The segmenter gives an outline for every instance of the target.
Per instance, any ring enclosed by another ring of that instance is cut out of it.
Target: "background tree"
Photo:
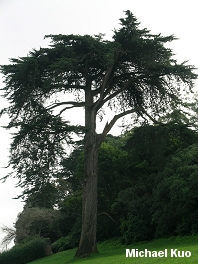
[[[155,237],[164,237],[176,235],[180,235],[180,236],[196,234],[198,233],[198,225],[196,220],[198,216],[198,197],[197,193],[198,181],[198,167],[197,163],[198,153],[198,147],[197,142],[177,152],[172,156],[170,160],[166,165],[163,171],[159,173],[157,184],[154,190],[153,216],[153,221],[157,224]]]
[[[2,239],[1,244],[3,247],[7,249],[7,247],[10,243],[14,241],[16,237],[16,232],[15,228],[11,227],[9,227],[4,225],[1,227],[1,231],[6,234],[4,238]]]
[[[1,111],[7,113],[11,119],[7,128],[16,127],[18,131],[13,140],[11,147],[10,164],[16,172],[16,176],[19,180],[19,185],[25,188],[26,192],[33,187],[34,190],[54,178],[58,171],[61,159],[65,154],[66,143],[71,143],[69,135],[74,131],[84,133],[84,173],[82,207],[82,225],[81,236],[76,256],[84,256],[97,251],[96,235],[97,217],[97,175],[98,153],[99,148],[104,139],[117,120],[128,114],[136,114],[155,121],[154,117],[179,106],[181,102],[181,87],[192,88],[196,75],[192,72],[193,68],[184,63],[179,64],[172,58],[173,54],[171,50],[165,47],[165,43],[175,40],[174,36],[151,35],[148,29],[140,29],[137,20],[130,11],[126,11],[126,18],[120,19],[121,27],[115,30],[111,41],[104,40],[102,36],[56,35],[49,35],[52,41],[50,47],[34,50],[26,57],[11,60],[11,64],[2,66],[1,69],[5,77],[4,95],[10,103],[9,107]],[[116,111],[115,115],[105,126],[101,134],[96,135],[96,118],[100,111],[105,105]],[[71,126],[67,121],[67,110],[73,108],[80,108],[85,107],[85,123],[83,128]],[[71,100],[68,94],[72,94],[75,98]]]
[[[53,242],[57,240],[60,236],[59,220],[61,219],[61,216],[59,211],[51,209],[34,207],[31,208],[25,207],[23,211],[19,214],[15,224],[16,232],[15,242],[18,243],[22,242],[27,238],[31,238],[37,236],[45,237],[46,238],[50,238],[51,242]]]
[[[99,151],[98,176],[98,213],[97,236],[99,241],[110,238],[121,236],[123,243],[130,244],[137,241],[148,240],[158,237],[177,235],[188,235],[197,233],[196,225],[197,203],[196,160],[197,144],[197,131],[189,129],[183,123],[151,126],[147,125],[135,128],[131,131],[119,137],[107,136]],[[82,192],[81,188],[83,179],[83,151],[79,145],[79,149],[75,149],[64,162],[63,176],[58,176],[62,186],[57,185],[57,191],[52,193],[52,198],[56,192],[56,211],[43,208],[32,208],[32,206],[45,206],[49,208],[50,203],[42,202],[42,197],[51,196],[51,188],[41,188],[40,192],[30,196],[26,202],[23,212],[19,215],[15,225],[17,236],[17,242],[22,243],[36,234],[46,237],[50,237],[53,244],[53,252],[70,249],[77,246],[80,233]],[[70,192],[65,196],[59,193],[59,188],[65,188],[64,183],[70,181]],[[66,172],[70,173],[68,178],[64,178]]]
[[[122,177],[124,179],[128,179],[128,183],[126,188],[122,188],[117,194],[116,198],[111,206],[111,211],[117,223],[117,227],[120,231],[122,237],[122,241],[126,244],[133,243],[137,241],[148,240],[158,237],[169,236],[178,234],[173,227],[178,225],[181,220],[184,216],[184,211],[179,210],[179,219],[176,215],[178,204],[182,205],[184,201],[180,198],[183,196],[175,196],[175,200],[170,202],[170,195],[171,183],[172,175],[176,175],[174,171],[170,171],[170,160],[181,151],[186,152],[186,148],[197,142],[197,132],[181,122],[172,123],[160,125],[146,125],[134,128],[132,131],[127,133],[125,143],[122,148],[127,154],[127,169]],[[188,211],[189,220],[196,211],[194,207],[194,212]],[[174,170],[180,170],[180,163],[177,162]],[[191,203],[187,196],[185,204]],[[191,228],[189,224],[188,234],[191,234]],[[186,163],[185,169],[190,171],[190,169]],[[191,190],[192,197],[197,195]],[[189,172],[185,179],[190,179]],[[182,178],[178,172],[177,179]],[[181,187],[178,185],[177,194]],[[194,181],[194,185],[196,190],[196,182]],[[174,210],[170,208],[174,206]],[[186,183],[186,189],[188,184]]]
[[[107,136],[99,151],[98,172],[98,214],[97,237],[99,241],[116,236],[121,236],[123,243],[128,244],[138,241],[153,239],[155,237],[162,237],[165,235],[182,234],[173,229],[171,223],[177,226],[184,215],[180,209],[180,217],[176,219],[177,210],[171,211],[161,214],[162,207],[167,208],[176,207],[184,202],[181,198],[181,194],[178,199],[171,202],[164,196],[162,191],[171,188],[169,184],[170,182],[168,173],[164,175],[164,170],[169,167],[169,163],[173,155],[197,142],[197,132],[188,128],[188,125],[184,124],[177,119],[175,124],[172,122],[167,124],[150,126],[146,125],[134,128],[133,130],[119,137]],[[73,161],[73,165],[69,162],[69,168],[73,167],[72,174],[74,178],[75,186],[80,186],[77,182],[82,183],[83,175],[83,152],[81,152],[78,159],[68,158]],[[63,206],[65,214],[69,213],[66,223],[70,222],[71,215],[75,214],[72,223],[79,219],[76,213],[78,207],[72,205],[71,211],[67,206],[68,202]],[[188,222],[191,223],[191,215],[196,213],[195,207],[193,212],[188,211]],[[192,230],[189,224],[186,233],[191,234]],[[158,219],[163,219],[164,225],[158,224]],[[75,202],[75,196],[71,195],[70,198]],[[170,223],[169,228],[171,232],[167,232],[168,223]],[[191,189],[191,198],[195,195]],[[186,199],[185,203],[190,203],[189,199]],[[65,247],[68,247],[67,239]],[[171,197],[168,193],[166,197]],[[64,165],[67,166],[67,161]],[[194,187],[196,185],[194,180]],[[70,156],[76,156],[76,154]]]
[[[34,192],[26,193],[27,197],[26,202],[26,207],[35,207],[52,209],[56,206],[59,201],[59,192],[57,184],[56,184],[53,182],[45,182],[47,183],[40,186],[39,190],[35,190]],[[63,193],[62,195],[62,199],[64,197]]]

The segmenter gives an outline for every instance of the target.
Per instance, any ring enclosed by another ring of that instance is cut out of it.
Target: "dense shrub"
[[[71,233],[70,233],[66,236],[62,237],[56,241],[52,244],[52,252],[55,253],[66,250],[71,249],[77,247],[77,246],[79,242],[80,233],[81,229],[80,230],[81,225],[81,221],[76,221],[76,223],[74,223]]]
[[[70,249],[77,247],[77,246],[79,242],[80,232],[81,222],[77,221],[74,225],[72,231],[67,236],[63,237],[62,237],[56,241],[52,244],[52,252],[55,253]]]
[[[38,237],[24,244],[23,244],[16,246],[15,246],[11,249],[0,254],[0,263],[3,264],[25,264],[34,260],[41,258],[45,256],[45,240],[41,238]]]
[[[69,235],[65,237],[62,237],[56,241],[52,244],[52,249],[53,253],[55,253],[66,250],[71,249],[72,247],[71,241],[72,239],[71,235]]]

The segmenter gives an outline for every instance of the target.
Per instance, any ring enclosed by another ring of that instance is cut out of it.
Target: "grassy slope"
[[[140,264],[170,263],[179,264],[194,263],[198,263],[198,237],[186,237],[182,238],[176,238],[162,239],[150,242],[134,244],[129,246],[124,246],[118,243],[118,241],[114,240],[109,241],[101,243],[98,247],[101,254],[96,254],[84,259],[74,259],[73,257],[76,249],[74,249],[58,253],[48,257],[32,262],[30,264],[64,264],[68,263],[79,264],[123,264],[127,263]],[[147,249],[153,251],[157,251],[164,250],[166,247],[170,253],[169,249],[175,249],[187,251],[191,251],[192,255],[190,258],[171,258],[169,253],[167,258],[164,257],[160,258],[126,258],[125,254],[127,248],[131,249],[134,248],[141,250]]]

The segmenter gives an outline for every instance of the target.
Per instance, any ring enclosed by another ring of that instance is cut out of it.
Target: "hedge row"
[[[45,256],[45,246],[46,244],[44,239],[38,237],[26,243],[21,245],[15,246],[11,249],[0,254],[0,263],[3,264],[25,264],[34,260],[41,258]]]

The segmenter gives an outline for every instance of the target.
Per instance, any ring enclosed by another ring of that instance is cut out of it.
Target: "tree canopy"
[[[16,172],[15,177],[19,178],[19,185],[25,188],[24,194],[38,190],[43,185],[56,178],[60,167],[61,158],[66,154],[66,145],[72,142],[71,132],[84,134],[84,168],[82,230],[80,243],[77,255],[84,256],[93,252],[97,252],[96,240],[97,206],[97,172],[98,150],[105,137],[118,119],[130,114],[134,114],[138,117],[148,118],[155,122],[156,116],[163,114],[182,105],[182,92],[193,88],[193,81],[197,76],[193,72],[194,67],[189,65],[184,62],[180,64],[174,59],[172,50],[166,47],[166,43],[177,39],[173,36],[152,35],[148,29],[140,29],[140,24],[130,11],[125,11],[125,18],[120,19],[120,29],[114,30],[112,40],[105,40],[102,34],[94,36],[84,35],[49,35],[45,37],[52,39],[49,47],[31,51],[27,57],[12,59],[10,65],[1,66],[1,70],[5,77],[4,97],[10,102],[9,106],[1,110],[2,114],[7,113],[11,120],[6,128],[18,128],[14,136],[10,151],[10,164]],[[96,118],[103,107],[108,107],[115,111],[115,116],[105,125],[101,135],[96,135]],[[85,125],[75,126],[68,122],[67,110],[74,108],[85,108]]]

